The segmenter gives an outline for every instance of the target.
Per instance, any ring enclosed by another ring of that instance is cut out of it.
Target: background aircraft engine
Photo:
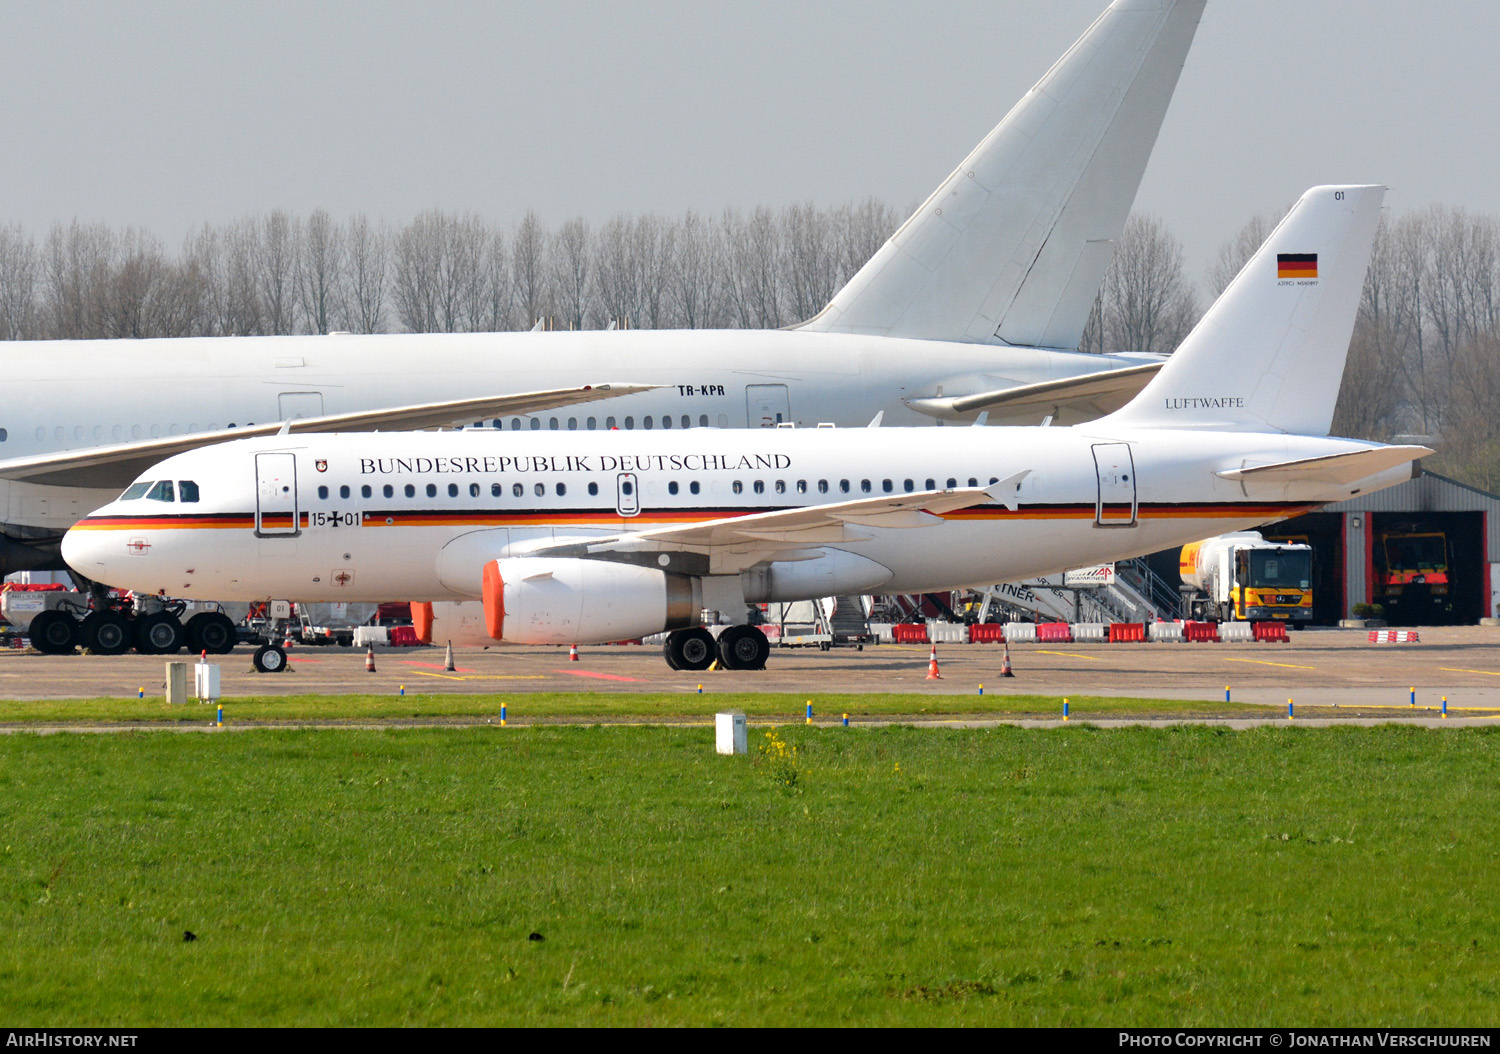
[[[893,576],[891,570],[876,561],[838,549],[825,549],[814,559],[779,562],[754,566],[741,575],[745,599],[749,603],[762,603],[803,600],[832,596],[873,593]]]
[[[484,566],[483,601],[486,628],[492,639],[523,644],[599,643],[636,637],[700,624],[702,605],[701,584],[697,579],[652,568],[600,560],[537,557],[498,559]]]

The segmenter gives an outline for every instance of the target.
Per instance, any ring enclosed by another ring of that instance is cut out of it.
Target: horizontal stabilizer
[[[0,478],[42,485],[90,488],[123,488],[152,465],[175,454],[226,441],[282,433],[314,433],[391,430],[413,430],[447,426],[500,416],[529,414],[651,390],[659,386],[640,384],[606,384],[428,403],[305,418],[54,453],[0,461]]]
[[[916,411],[941,419],[958,419],[981,410],[1007,418],[1033,410],[1038,417],[1053,416],[1059,425],[1074,417],[1089,419],[1117,410],[1136,396],[1164,365],[1163,361],[962,396],[905,399],[906,405]]]
[[[1216,474],[1225,479],[1254,483],[1276,484],[1302,482],[1311,482],[1347,485],[1432,454],[1433,450],[1420,446],[1383,446],[1344,453],[1220,471]]]

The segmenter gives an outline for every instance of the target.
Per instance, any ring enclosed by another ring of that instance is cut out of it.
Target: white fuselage
[[[879,583],[861,576],[860,592],[905,593],[1007,581],[1133,556],[1278,519],[1410,477],[1407,465],[1351,485],[1300,481],[1259,486],[1216,477],[1219,470],[1369,449],[1359,441],[1263,434],[1159,430],[1108,431],[1084,426],[1067,428],[693,430],[628,434],[482,430],[263,438],[194,451],[168,459],[140,478],[196,484],[196,502],[119,499],[70,530],[62,548],[70,565],[91,579],[141,592],[221,600],[459,600],[479,597],[484,564],[567,541],[864,498],[978,486],[1025,472],[1013,508],[987,502],[939,516],[918,513],[899,526],[848,524],[838,531],[807,532],[805,552],[772,560],[841,560],[846,553],[890,571]],[[698,547],[696,573],[707,585],[735,582],[766,556],[752,545]],[[829,595],[827,579],[808,587],[807,597]]]
[[[956,396],[1137,365],[1150,357],[1097,355],[1029,348],[797,331],[592,331],[524,333],[212,338],[137,340],[18,342],[6,347],[5,411],[0,423],[0,459],[383,407],[620,381],[662,386],[651,391],[531,416],[499,419],[506,431],[660,430],[704,426],[742,428],[780,423],[862,425],[881,412],[887,425],[943,423],[907,407],[904,399]],[[4,524],[61,531],[118,492],[0,481]]]

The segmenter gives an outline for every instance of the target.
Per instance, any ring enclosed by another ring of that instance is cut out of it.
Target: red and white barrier
[[[1419,642],[1418,632],[1414,630],[1371,630],[1368,634],[1368,643],[1415,643]]]

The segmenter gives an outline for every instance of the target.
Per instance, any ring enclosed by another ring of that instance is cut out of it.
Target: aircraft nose
[[[91,528],[84,520],[65,532],[61,544],[61,555],[69,567],[88,578],[114,586],[113,578],[118,571],[116,555],[124,556],[126,540],[118,538],[118,532]]]

